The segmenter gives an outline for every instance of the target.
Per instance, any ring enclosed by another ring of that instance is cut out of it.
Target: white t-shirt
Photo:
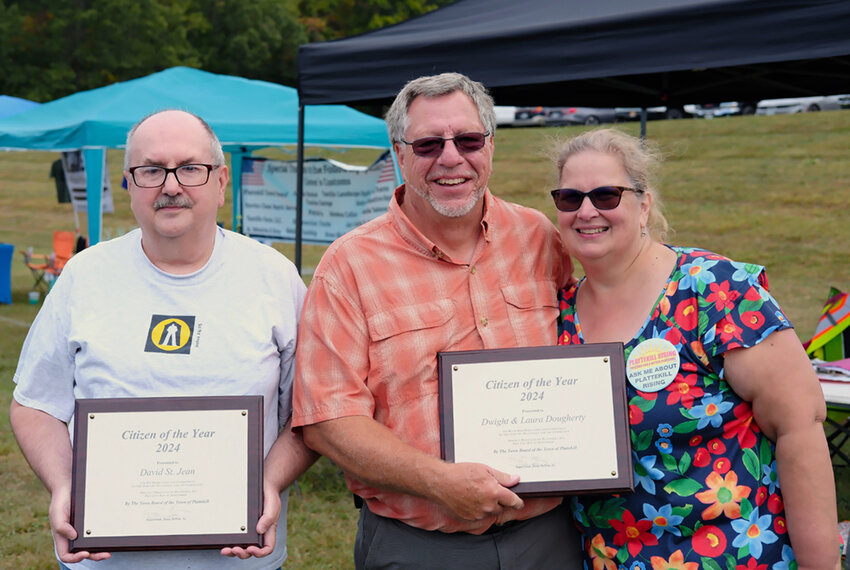
[[[65,422],[70,422],[77,398],[239,395],[264,395],[264,454],[268,451],[291,413],[291,389],[297,329],[306,289],[293,264],[276,250],[233,232],[218,228],[213,254],[203,269],[188,275],[169,275],[153,265],[142,250],[140,229],[84,250],[70,260],[47,297],[26,338],[16,372],[14,398],[24,406],[41,410]],[[286,519],[288,492],[284,490],[275,551],[266,558],[244,560],[222,557],[217,550],[132,552],[114,552],[111,560],[67,565],[72,568],[125,569],[235,568],[244,569],[278,568],[286,558]],[[180,319],[180,332],[158,325],[173,318]]]

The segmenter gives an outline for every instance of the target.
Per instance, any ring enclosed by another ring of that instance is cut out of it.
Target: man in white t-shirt
[[[128,134],[124,168],[133,212],[141,229],[87,249],[72,258],[50,292],[25,341],[17,369],[10,418],[18,443],[33,469],[51,493],[49,519],[61,568],[224,568],[257,569],[279,568],[286,557],[286,514],[288,487],[317,457],[290,428],[291,388],[297,327],[306,290],[292,263],[272,248],[216,226],[216,213],[223,204],[229,174],[218,138],[202,119],[187,112],[170,110],[153,114],[139,122]],[[264,510],[255,528],[264,536],[264,547],[227,547],[220,550],[160,550],[140,552],[69,552],[69,541],[77,537],[70,520],[72,451],[68,425],[78,398],[97,398],[216,395],[262,395],[264,399]]]

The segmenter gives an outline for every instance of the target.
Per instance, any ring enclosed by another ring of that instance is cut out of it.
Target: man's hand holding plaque
[[[257,396],[193,398],[137,398],[77,400],[71,520],[77,534],[70,551],[97,551],[181,548],[262,547],[262,537],[255,528],[261,512],[262,456],[262,396]]]
[[[520,483],[512,489],[523,497],[574,493],[631,490],[633,486],[625,393],[625,380],[622,345],[618,343],[603,344],[450,352],[439,354],[441,415],[443,458],[455,462],[477,462],[520,476]]]

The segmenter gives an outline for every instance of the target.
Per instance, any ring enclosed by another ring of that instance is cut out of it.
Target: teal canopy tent
[[[0,118],[16,114],[30,109],[39,105],[39,103],[16,97],[4,95],[0,95]]]
[[[124,147],[127,132],[138,120],[155,111],[171,108],[187,110],[204,118],[218,135],[226,151],[232,153],[234,204],[234,228],[237,227],[242,155],[258,148],[298,144],[299,100],[295,89],[268,82],[215,74],[185,67],[175,67],[140,78],[70,95],[0,120],[0,149],[61,151],[83,149],[87,171],[88,227],[90,243],[99,241],[101,230],[101,188],[103,157],[106,148]],[[310,146],[386,148],[390,145],[384,121],[342,105],[321,105],[304,108],[304,144]]]

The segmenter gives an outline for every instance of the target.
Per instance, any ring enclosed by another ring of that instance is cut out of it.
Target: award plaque
[[[262,536],[257,533],[256,526],[262,511],[263,396],[213,396],[203,397],[77,399],[74,420],[71,520],[77,534],[70,551],[102,551],[221,548],[227,546],[262,546]]]
[[[523,497],[584,493],[633,491],[633,477],[626,397],[623,345],[619,343],[442,352],[438,356],[442,456],[446,461],[482,463],[504,472],[520,476],[520,481],[512,490]]]

